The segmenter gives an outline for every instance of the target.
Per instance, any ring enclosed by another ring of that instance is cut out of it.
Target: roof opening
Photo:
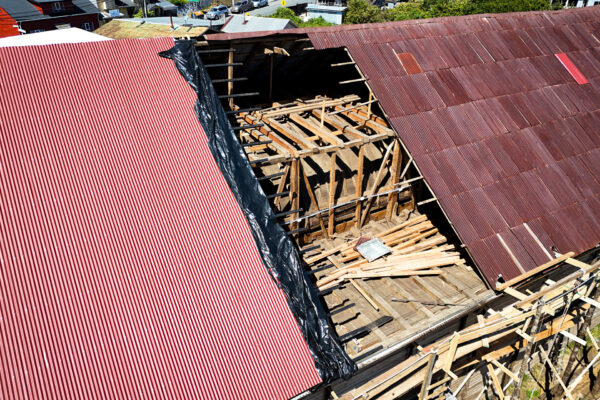
[[[565,53],[559,53],[555,55],[571,75],[575,79],[578,84],[585,84],[589,83],[585,77]]]
[[[294,34],[198,44],[197,48],[244,151],[279,223],[298,248],[307,275],[315,286],[332,326],[348,356],[356,362],[366,361],[393,344],[415,335],[420,329],[490,295],[483,281],[469,265],[468,257],[441,211],[437,211],[436,200],[398,137],[368,82],[346,49],[315,50],[307,37]],[[397,58],[410,75],[423,71],[411,53],[401,53]]]

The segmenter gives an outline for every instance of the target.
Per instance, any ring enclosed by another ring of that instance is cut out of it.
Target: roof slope
[[[194,26],[177,26],[173,31],[169,25],[146,22],[142,23],[136,22],[113,19],[113,20],[103,25],[94,31],[94,33],[115,39],[140,38],[165,37],[196,37],[205,33],[209,28]]]
[[[346,46],[365,75],[399,135],[413,155],[417,165],[432,188],[460,237],[491,284],[501,274],[508,279],[549,260],[551,245],[563,252],[587,250],[600,242],[600,6],[576,10],[446,18],[428,21],[356,26],[340,30],[307,31],[316,49]],[[556,56],[565,52],[590,83],[579,85]]]
[[[207,140],[193,110],[195,94],[170,61],[156,54],[173,46],[170,39],[145,39],[0,49],[0,75],[1,165],[0,294],[0,392],[2,398],[265,398],[287,398],[320,382],[312,358],[284,298],[264,268],[244,216],[208,149]]]
[[[600,242],[600,6],[556,11],[464,16],[387,23],[290,30],[286,34],[307,33],[316,49],[347,47],[369,83],[402,140],[413,155],[417,165],[432,188],[463,242],[490,283],[494,284],[499,273],[507,280],[550,259],[550,246],[556,246],[561,252],[586,250]],[[579,85],[556,57],[564,52],[590,83]],[[253,33],[209,35],[208,40],[227,40],[253,37]],[[261,36],[276,32],[262,32]]]

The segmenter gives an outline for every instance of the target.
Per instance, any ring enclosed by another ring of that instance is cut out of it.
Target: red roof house
[[[173,46],[172,38],[24,47],[0,48],[0,111],[2,146],[0,157],[1,190],[0,269],[0,395],[4,398],[141,398],[284,399],[321,383],[313,359],[282,293],[263,265],[245,218],[207,146],[207,139],[192,108],[196,95],[171,62],[157,55]]]
[[[306,34],[316,50],[346,47],[426,180],[462,241],[491,285],[495,283],[499,274],[510,279],[552,259],[552,250],[582,252],[600,243],[600,7],[588,7],[569,10],[455,17],[386,23],[289,30],[285,34]],[[271,32],[209,35],[209,41],[235,40],[275,34]]]

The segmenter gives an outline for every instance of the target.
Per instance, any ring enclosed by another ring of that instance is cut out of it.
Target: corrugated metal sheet
[[[600,213],[596,210],[600,201],[600,43],[591,39],[600,35],[600,7],[551,12],[540,12],[458,17],[368,25],[359,25],[298,31],[318,39],[318,49],[346,46],[361,69],[401,138],[413,154],[416,162],[485,276],[492,285],[500,272],[507,280],[546,260],[544,251],[555,245],[562,251],[584,251],[599,242]],[[383,46],[387,40],[399,57],[413,57],[424,72],[411,69],[405,77],[392,77],[383,54],[369,51],[369,46]],[[354,38],[359,32],[364,41],[358,44]]]
[[[156,54],[173,46],[170,38],[0,49],[1,190],[0,251],[0,398],[140,398],[285,399],[321,382],[306,344],[282,294],[264,268],[244,216],[209,151],[206,138],[193,112],[195,94],[169,61]]]

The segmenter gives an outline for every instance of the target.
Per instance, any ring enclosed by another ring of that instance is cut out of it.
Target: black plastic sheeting
[[[316,369],[324,383],[328,383],[339,377],[347,378],[356,370],[356,366],[349,358],[332,334],[316,291],[302,267],[298,254],[290,238],[277,222],[268,201],[255,176],[244,152],[234,133],[208,74],[191,41],[178,41],[172,49],[159,54],[163,57],[172,59],[181,74],[196,92],[198,97],[195,106],[196,114],[208,137],[210,150],[246,217],[265,266],[278,286],[285,294],[288,305],[295,317],[315,362]]]

